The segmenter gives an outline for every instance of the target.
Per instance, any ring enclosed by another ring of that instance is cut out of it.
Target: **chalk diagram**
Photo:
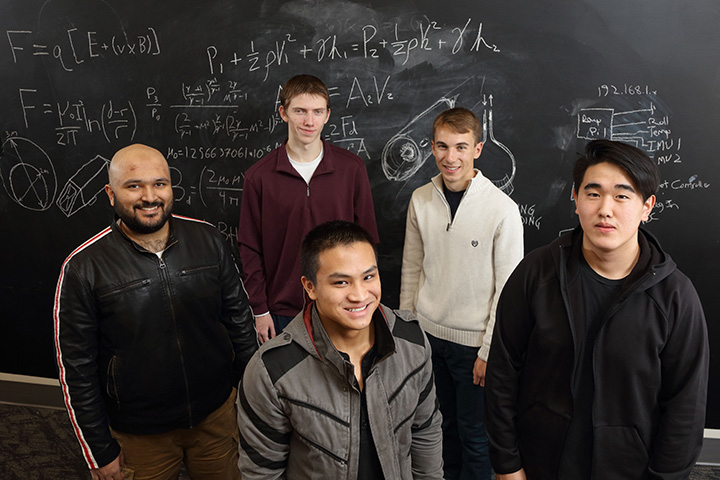
[[[110,161],[100,155],[96,155],[93,159],[84,164],[67,182],[61,191],[57,199],[56,204],[65,215],[69,217],[86,206],[94,204],[97,198],[97,195],[103,192],[108,176],[107,172]]]
[[[64,185],[59,195],[57,195],[58,181],[52,160],[42,148],[35,143],[22,137],[13,136],[6,139],[2,146],[2,154],[0,158],[0,178],[7,193],[20,206],[33,211],[46,211],[55,203],[68,218],[86,206],[94,204],[98,194],[102,192],[107,181],[107,170],[109,160],[99,155],[82,165]]]
[[[663,118],[657,119],[657,107],[651,102],[649,107],[632,110],[618,111],[614,108],[583,108],[577,114],[577,138],[581,139],[592,140],[601,138],[625,142],[652,151],[654,144],[668,140],[670,133],[668,129],[669,117],[665,113]]]
[[[53,164],[46,152],[40,146],[25,138],[16,136],[12,136],[3,141],[0,159],[0,177],[7,193],[16,203],[27,209],[35,211],[44,211],[52,206],[57,190],[57,179]]]
[[[447,109],[456,107],[457,95],[449,98],[443,97],[417,116],[387,142],[382,152],[382,167],[387,180],[405,181],[417,172],[432,154],[431,138],[432,124],[436,116]],[[493,125],[492,102],[493,98],[491,94],[488,102],[485,98],[482,103],[486,105],[483,113],[482,126],[482,135],[483,149],[479,160],[482,173],[504,192],[509,195],[514,191],[513,181],[516,173],[516,160],[509,148],[495,138]]]
[[[387,142],[382,152],[381,161],[383,172],[388,180],[405,181],[418,171],[432,153],[431,142],[432,123],[437,115],[443,111],[455,107],[457,96],[450,98],[442,98],[417,116]]]
[[[493,98],[490,94],[489,101],[489,106],[486,107],[483,113],[482,126],[482,136],[483,148],[479,159],[483,175],[487,178],[501,190],[508,195],[512,194],[514,190],[513,179],[514,181],[516,170],[516,161],[514,156],[510,149],[495,138],[494,133],[492,105]]]

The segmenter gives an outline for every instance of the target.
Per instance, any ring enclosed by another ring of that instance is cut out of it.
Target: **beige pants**
[[[112,435],[120,445],[124,456],[125,464],[123,471],[125,480],[178,480],[181,465],[183,461],[189,474],[192,479],[207,480],[241,480],[238,468],[238,430],[235,403],[236,390],[234,389],[225,403],[200,423],[191,429],[178,429],[163,434],[147,435],[135,435],[112,431]]]

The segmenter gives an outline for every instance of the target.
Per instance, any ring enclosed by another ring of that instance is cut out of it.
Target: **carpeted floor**
[[[88,480],[90,476],[86,465],[80,454],[80,448],[73,432],[66,412],[62,410],[13,405],[0,403],[0,480]],[[720,479],[720,467],[696,466],[690,480],[703,480]],[[183,474],[180,479],[188,478]]]
[[[0,404],[0,476],[2,480],[61,479],[86,479],[90,478],[87,466],[81,456],[79,444],[75,438],[66,411]]]
[[[67,414],[65,410],[12,405],[0,403],[0,480],[90,480],[88,467],[82,457],[79,444],[74,434]],[[180,480],[188,479],[187,475],[182,471]]]

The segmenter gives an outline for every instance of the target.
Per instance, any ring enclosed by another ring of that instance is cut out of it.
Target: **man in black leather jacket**
[[[219,232],[207,223],[172,215],[173,194],[167,162],[159,151],[143,145],[133,145],[120,150],[111,161],[106,191],[119,220],[78,247],[62,265],[54,306],[55,339],[60,380],[70,419],[93,477],[101,480],[158,474],[157,478],[175,478],[183,458],[191,477],[207,479],[240,479],[237,467],[237,426],[234,408],[234,390],[250,357],[258,349],[252,312],[229,246]]]

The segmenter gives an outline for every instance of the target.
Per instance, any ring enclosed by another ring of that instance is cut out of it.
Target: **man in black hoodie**
[[[577,161],[573,173],[575,203],[581,226],[526,256],[508,280],[501,295],[487,369],[486,386],[486,419],[492,463],[499,479],[674,479],[687,478],[700,452],[703,434],[709,359],[707,332],[702,306],[694,288],[652,235],[639,227],[652,211],[660,177],[656,166],[644,152],[629,145],[604,139],[588,143],[585,154]]]

